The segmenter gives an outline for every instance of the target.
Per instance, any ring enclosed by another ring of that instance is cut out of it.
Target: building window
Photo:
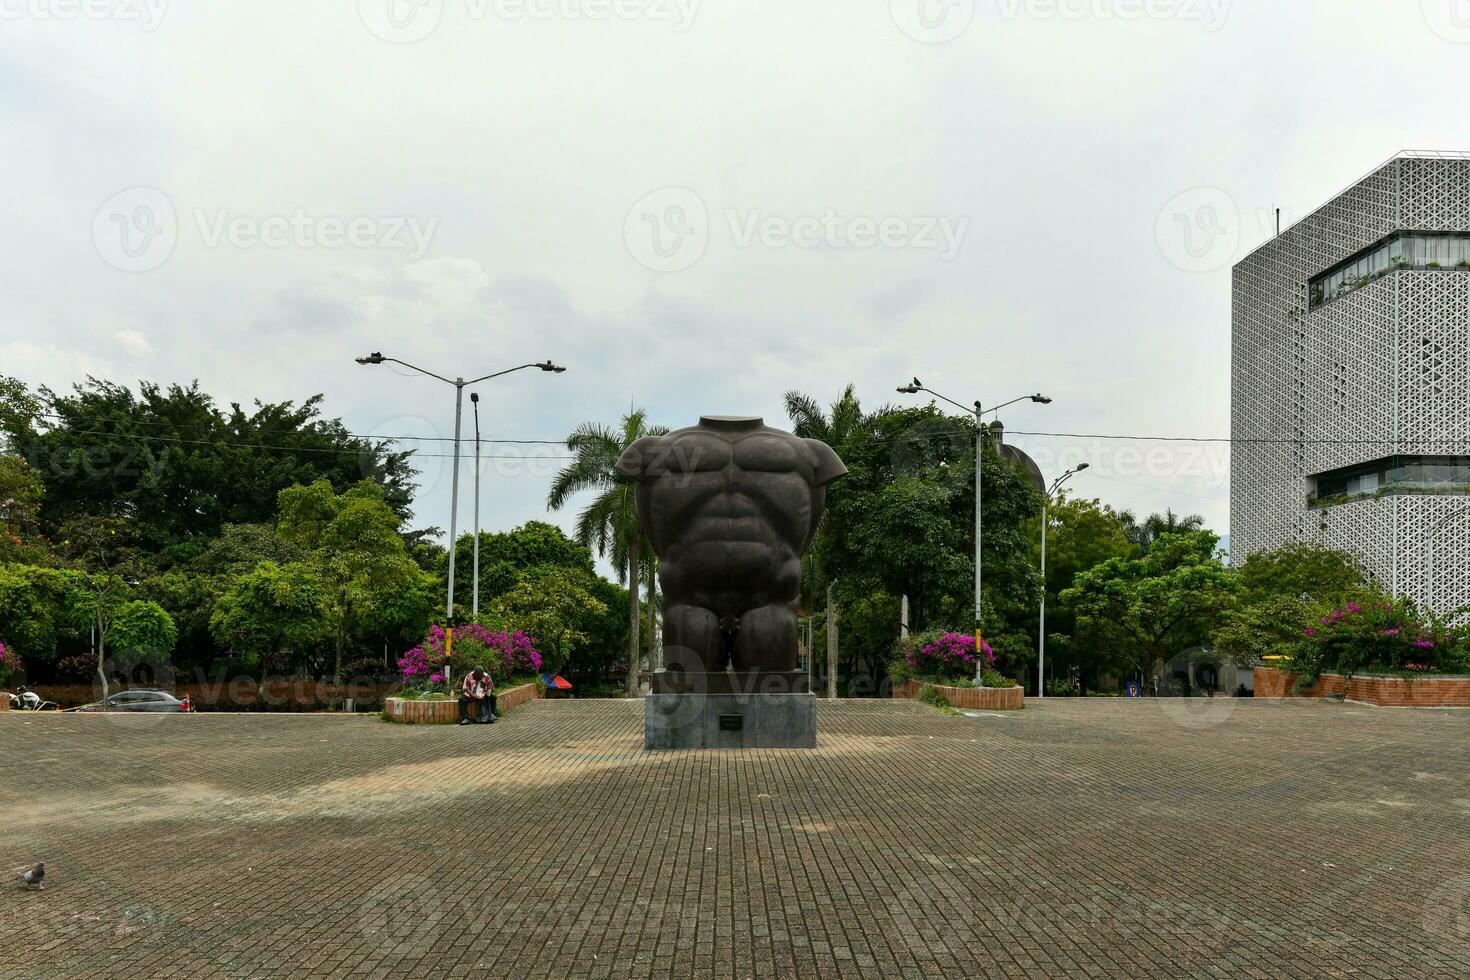
[[[1470,494],[1470,456],[1394,456],[1373,462],[1326,472],[1309,478],[1309,504],[1321,507],[1382,494]]]
[[[1309,284],[1310,309],[1315,309],[1351,293],[1390,273],[1401,269],[1455,271],[1470,272],[1470,233],[1399,232],[1390,236],[1368,249],[1351,257],[1311,280]]]

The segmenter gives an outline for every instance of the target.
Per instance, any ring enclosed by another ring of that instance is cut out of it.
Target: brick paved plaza
[[[0,975],[312,976],[317,975],[600,977],[1092,976],[1465,977],[1470,968],[1470,712],[1370,708],[1318,702],[1092,702],[1047,702],[1010,716],[947,717],[914,702],[823,703],[819,750],[647,755],[640,751],[641,709],[635,702],[532,702],[493,728],[409,727],[335,716],[0,716],[4,865],[49,862],[45,892],[7,888],[0,914]]]

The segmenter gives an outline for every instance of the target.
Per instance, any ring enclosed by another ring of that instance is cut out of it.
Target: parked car
[[[104,700],[79,706],[76,710],[88,712],[110,711],[181,713],[191,711],[187,698],[183,702],[165,691],[136,689],[112,694]]]

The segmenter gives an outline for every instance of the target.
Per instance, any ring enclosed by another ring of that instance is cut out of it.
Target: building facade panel
[[[1470,478],[1414,485],[1415,474],[1463,473],[1456,458],[1470,457],[1470,262],[1463,234],[1470,231],[1470,155],[1403,154],[1390,161],[1239,263],[1233,271],[1231,526],[1233,560],[1295,540],[1316,541],[1357,554],[1375,579],[1444,613],[1470,601]]]

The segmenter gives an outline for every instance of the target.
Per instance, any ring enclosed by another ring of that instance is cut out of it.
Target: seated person
[[[466,675],[462,683],[462,692],[459,700],[460,724],[465,725],[477,720],[492,724],[496,721],[492,679],[482,668],[477,667]]]

